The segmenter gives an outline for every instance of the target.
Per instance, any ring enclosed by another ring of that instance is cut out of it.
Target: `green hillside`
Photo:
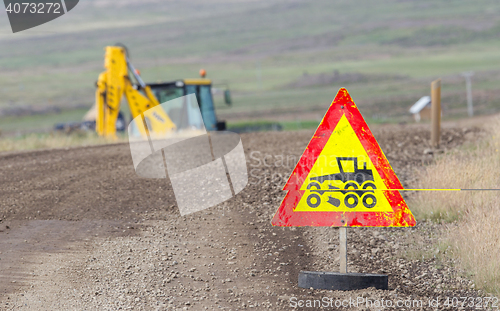
[[[120,42],[128,46],[134,65],[141,70],[144,80],[151,81],[196,77],[200,68],[205,68],[213,81],[229,83],[234,96],[234,108],[219,111],[219,115],[229,120],[250,118],[299,118],[286,116],[287,111],[315,112],[320,115],[340,87],[346,87],[367,117],[372,119],[397,120],[406,118],[408,106],[429,92],[430,82],[437,77],[443,78],[443,100],[445,117],[458,117],[466,115],[465,81],[459,74],[463,71],[475,71],[473,82],[475,112],[482,114],[498,112],[500,105],[500,1],[284,1],[221,0],[207,1],[127,1],[83,0],[73,11],[51,23],[16,34],[11,34],[6,14],[0,15],[0,101],[0,129],[7,130],[1,123],[8,123],[8,130],[13,130],[13,112],[19,107],[60,107],[62,112],[49,117],[57,121],[74,120],[80,116],[64,111],[91,105],[94,97],[94,83],[102,69],[104,46]]]

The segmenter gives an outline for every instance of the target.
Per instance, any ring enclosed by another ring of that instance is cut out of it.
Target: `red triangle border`
[[[279,208],[270,223],[274,226],[322,226],[345,227],[402,227],[413,226],[417,223],[399,191],[383,191],[394,212],[293,212],[295,207],[301,199],[305,191],[299,190],[341,118],[345,115],[384,183],[387,189],[404,189],[354,102],[345,88],[341,88],[333,101],[283,189],[288,191]]]

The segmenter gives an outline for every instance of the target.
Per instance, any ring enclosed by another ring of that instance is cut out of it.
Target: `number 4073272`
[[[47,2],[45,3],[9,3],[6,8],[6,12],[10,13],[21,14],[29,13],[36,14],[42,14],[46,13],[61,14],[61,3],[51,3]]]

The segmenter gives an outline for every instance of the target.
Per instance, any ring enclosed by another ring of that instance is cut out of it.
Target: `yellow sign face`
[[[401,227],[414,226],[416,222],[400,193],[403,187],[352,99],[346,89],[341,88],[332,102],[283,189],[287,192],[271,222],[273,226],[292,226],[296,227],[307,226],[343,227]]]
[[[362,145],[347,118],[343,115],[337,125],[301,187],[305,192],[293,212],[333,212],[394,212],[383,191],[387,189],[383,181]]]

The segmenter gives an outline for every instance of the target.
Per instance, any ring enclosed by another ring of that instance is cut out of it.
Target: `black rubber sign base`
[[[374,287],[377,289],[388,290],[388,276],[381,274],[353,273],[323,272],[300,271],[298,279],[298,287],[303,288],[323,289],[332,290],[356,290]]]

